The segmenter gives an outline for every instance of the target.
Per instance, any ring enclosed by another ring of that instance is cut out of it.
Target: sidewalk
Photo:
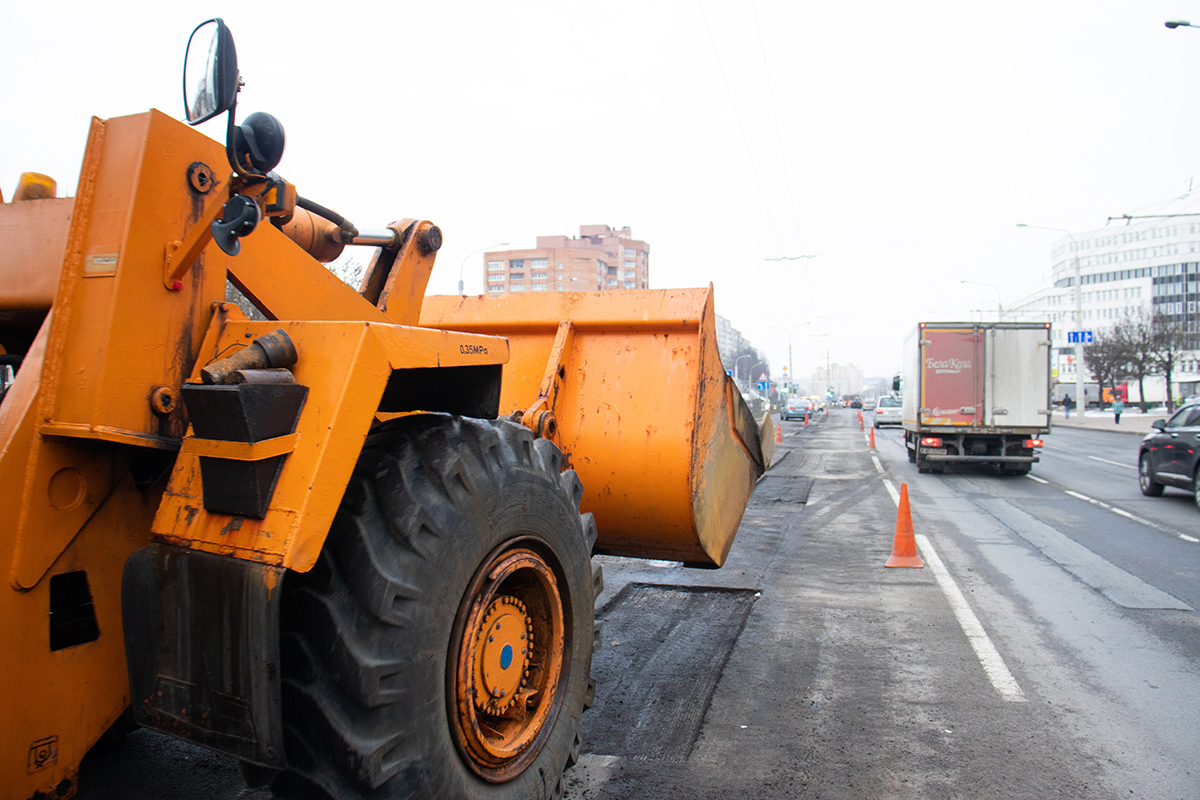
[[[1166,419],[1169,415],[1162,409],[1145,414],[1136,409],[1127,409],[1121,416],[1120,425],[1115,424],[1113,412],[1109,411],[1088,410],[1082,418],[1077,412],[1073,412],[1069,420],[1065,419],[1061,409],[1055,410],[1051,422],[1052,427],[1061,427],[1080,428],[1138,435],[1144,435],[1152,430],[1152,421],[1159,419]]]

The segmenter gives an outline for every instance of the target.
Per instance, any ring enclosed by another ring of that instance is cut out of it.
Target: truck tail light
[[[1043,445],[1043,440],[1036,438],[1030,438],[1032,439],[1024,440],[1023,447],[1030,449],[1044,446]]]
[[[942,439],[939,437],[923,437],[920,441],[920,446],[931,447],[938,447],[942,446]]]

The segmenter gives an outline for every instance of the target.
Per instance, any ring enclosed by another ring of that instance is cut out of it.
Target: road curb
[[[1120,428],[1113,426],[1100,426],[1080,425],[1057,423],[1052,423],[1050,428],[1064,428],[1130,435],[1145,436],[1149,431],[1136,430],[1131,428]]]

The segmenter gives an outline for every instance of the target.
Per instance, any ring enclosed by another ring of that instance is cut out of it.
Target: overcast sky
[[[715,285],[717,309],[770,357],[776,375],[787,362],[790,336],[794,372],[804,377],[825,360],[857,364],[870,376],[889,376],[900,367],[900,342],[917,321],[994,318],[999,300],[1009,305],[1045,280],[1054,232],[1017,229],[1018,221],[1076,231],[1102,227],[1110,214],[1196,210],[1190,194],[1200,159],[1200,30],[1166,30],[1165,19],[1200,19],[1200,0],[1016,0],[1007,3],[738,0],[372,3],[43,3],[0,3],[0,189],[10,198],[21,170],[42,171],[58,178],[61,194],[73,194],[90,116],[113,117],[155,108],[180,118],[182,57],[191,28],[209,16],[222,16],[234,33],[243,79],[239,118],[258,109],[276,114],[287,130],[287,151],[278,171],[311,197],[370,229],[402,217],[431,218],[446,234],[429,292],[455,293],[464,258],[467,293],[483,291],[480,249],[502,242],[532,248],[538,235],[577,234],[580,223],[627,226],[650,244],[652,288]],[[223,121],[201,127],[223,139]]]

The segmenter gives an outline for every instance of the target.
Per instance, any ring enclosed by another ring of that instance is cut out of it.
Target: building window
[[[625,248],[623,250],[623,256],[626,258],[635,258],[635,249]]]
[[[557,272],[557,280],[563,280],[563,273],[559,272],[558,274]]]
[[[618,285],[618,280],[614,278],[609,278],[606,285],[614,287]]]
[[[524,259],[513,259],[509,261],[509,265],[511,269],[524,269]]]
[[[633,289],[637,287],[635,281],[624,281],[624,289]]]
[[[488,275],[487,279],[489,283],[504,282],[506,277],[503,275]]]
[[[521,292],[525,290],[525,286],[522,284],[515,284],[510,287],[510,291],[515,292]]]
[[[547,283],[533,283],[531,287],[532,291],[547,291]]]
[[[543,280],[547,278],[547,272],[543,271],[532,271],[530,277],[535,280],[539,279]]]
[[[494,271],[503,271],[505,268],[505,263],[502,261],[487,261],[487,269],[489,272]]]
[[[504,291],[504,286],[500,285],[489,285],[488,288],[489,293],[499,293]]]
[[[562,284],[558,284],[556,288],[557,288],[557,291],[564,291],[564,288]]]
[[[633,269],[636,267],[636,263],[633,261],[624,261],[624,269]]]
[[[636,278],[636,270],[625,270],[622,275],[623,278],[630,279]]]
[[[544,270],[548,268],[548,258],[539,258],[537,259],[530,259],[530,269],[539,269]]]
[[[515,280],[524,280],[525,277],[524,272],[511,272],[509,278]]]

